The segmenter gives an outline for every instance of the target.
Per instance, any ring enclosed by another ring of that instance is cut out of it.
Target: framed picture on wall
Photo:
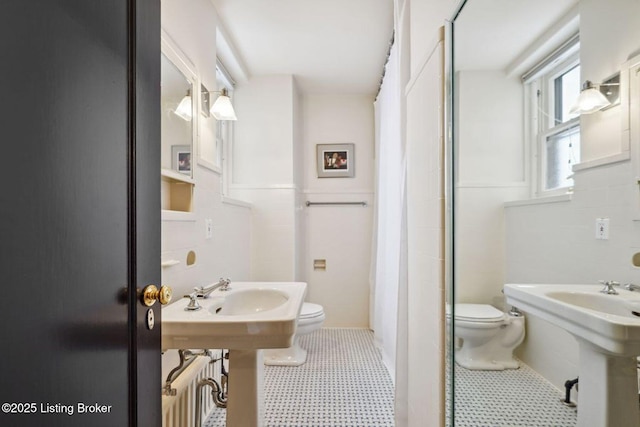
[[[172,169],[182,174],[191,175],[192,166],[191,165],[191,146],[187,145],[172,145]]]
[[[355,176],[355,147],[353,143],[345,144],[317,144],[317,170],[318,178],[350,178]]]

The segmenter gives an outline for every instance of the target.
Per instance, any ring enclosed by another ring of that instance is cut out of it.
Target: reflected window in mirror
[[[218,165],[222,170],[221,182],[222,181],[221,189],[224,196],[229,194],[229,186],[231,179],[231,161],[230,156],[232,152],[233,134],[233,129],[235,125],[235,121],[227,120],[219,120],[216,124],[216,154]],[[229,73],[218,59],[216,69],[217,91],[225,90],[233,106],[234,100],[234,90],[235,82]],[[215,97],[219,94],[215,94],[211,104],[215,101]]]
[[[533,192],[538,196],[546,196],[565,193],[571,191],[573,185],[572,170],[573,166],[580,162],[580,119],[570,115],[569,111],[580,93],[579,41],[576,37],[574,42],[569,41],[567,47],[548,56],[523,77],[525,92],[529,100],[529,117],[526,118],[529,123],[530,135],[529,139],[535,146],[535,153],[532,157],[532,168],[535,178]]]

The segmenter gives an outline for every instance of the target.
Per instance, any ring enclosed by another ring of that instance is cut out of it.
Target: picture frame
[[[191,176],[192,170],[192,153],[191,146],[187,145],[174,145],[171,147],[172,151],[172,169],[180,173]]]
[[[346,143],[342,144],[316,144],[317,158],[317,172],[318,178],[353,178],[355,175],[355,144],[351,143]]]

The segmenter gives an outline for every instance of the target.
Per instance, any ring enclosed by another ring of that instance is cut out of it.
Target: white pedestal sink
[[[504,288],[508,303],[541,318],[566,330],[576,338],[579,344],[579,376],[578,427],[602,426],[635,427],[640,426],[640,414],[638,402],[637,362],[636,358],[640,353],[640,293],[619,289],[619,295],[606,295],[599,292],[601,285],[559,285],[507,284]]]
[[[306,291],[306,283],[297,282],[283,283],[261,282],[232,282],[229,291],[215,290],[209,298],[197,300],[203,308],[197,311],[185,311],[189,299],[183,299],[162,309],[162,349],[229,349],[229,376],[227,410],[227,427],[261,427],[263,423],[263,366],[261,349],[274,348],[285,348],[292,345],[298,318]]]

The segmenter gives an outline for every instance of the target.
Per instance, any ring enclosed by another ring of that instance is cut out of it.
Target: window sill
[[[508,202],[504,203],[504,208],[515,207],[543,204],[547,204],[564,202],[568,202],[572,200],[572,194],[561,194],[563,195],[550,196],[533,199],[513,201]]]
[[[608,165],[626,161],[630,160],[630,151],[626,151],[621,153],[600,158],[584,162],[579,163],[573,166],[573,171],[578,172],[589,169]]]

